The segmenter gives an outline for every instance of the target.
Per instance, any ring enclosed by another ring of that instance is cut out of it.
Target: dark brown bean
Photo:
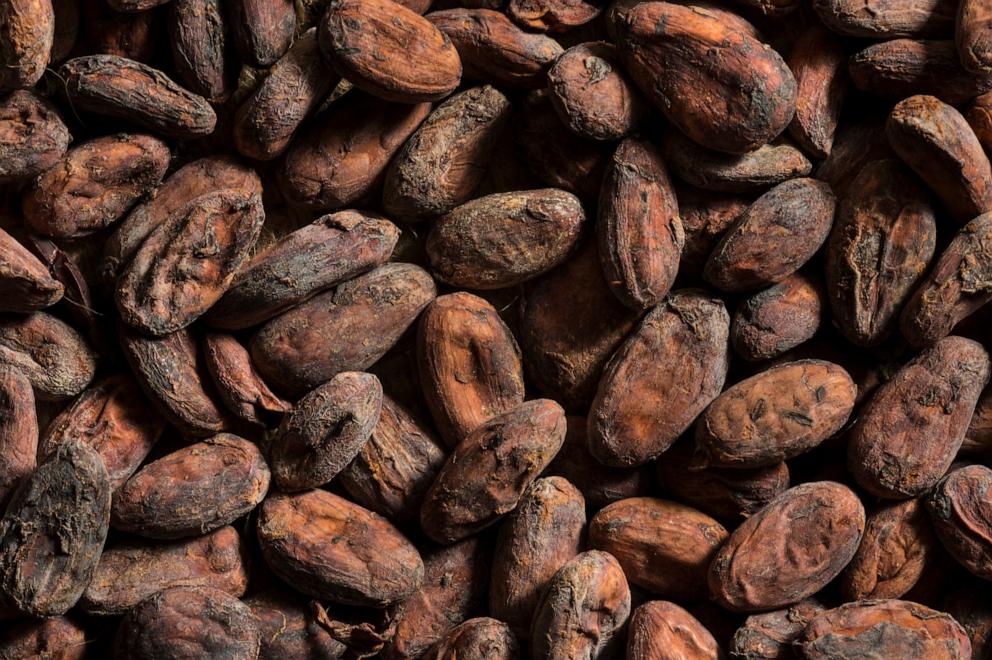
[[[68,60],[60,69],[60,75],[65,82],[67,95],[75,108],[116,119],[128,121],[170,137],[179,138],[192,138],[213,133],[217,118],[207,100],[182,88],[160,71],[136,61],[110,55],[89,55]]]
[[[951,472],[937,484],[927,499],[927,508],[937,533],[943,545],[956,560],[973,574],[988,580],[992,574],[992,542],[990,542],[989,505],[986,494],[992,481],[992,470],[982,465],[970,465]]]
[[[55,16],[51,0],[11,0],[0,5],[0,24],[4,25],[0,37],[0,88],[30,88],[38,82],[44,73],[49,61],[54,39]]]
[[[253,443],[226,433],[178,450],[146,465],[115,492],[111,521],[114,528],[151,539],[177,539],[200,535],[227,525],[251,510],[264,498],[269,486],[270,474],[263,458]]]
[[[449,543],[465,538],[493,524],[516,507],[528,487],[549,464],[563,443],[566,430],[564,411],[551,400],[540,399],[526,402],[489,420],[466,436],[451,454],[425,497],[421,512],[421,523],[425,532],[435,541]]]
[[[30,381],[36,397],[41,400],[62,401],[75,396],[82,392],[94,377],[97,357],[81,335],[70,326],[57,318],[42,312],[35,312],[26,316],[0,315],[0,367],[10,367],[22,371]]]
[[[592,454],[605,465],[630,467],[645,463],[667,450],[722,389],[728,368],[727,344],[729,317],[722,301],[698,290],[681,290],[670,295],[644,318],[641,324],[616,352],[604,372],[589,414],[589,443]]]
[[[989,43],[992,26],[992,17],[989,12],[989,7],[982,2],[973,0],[965,0],[958,5],[958,9],[955,33],[955,40],[959,56],[965,69],[974,73],[985,74],[992,72],[992,50]]]
[[[188,89],[212,102],[222,103],[233,90],[233,77],[227,59],[227,32],[223,9],[219,0],[174,0],[169,7],[169,31],[173,62],[178,78]]]
[[[65,153],[71,140],[70,134],[54,105],[28,91],[14,91],[0,100],[0,184],[24,180],[35,176],[55,164]]]
[[[348,281],[334,290],[319,295],[273,319],[260,329],[252,339],[250,349],[253,361],[262,376],[280,390],[298,396],[343,371],[366,369],[380,359],[399,339],[436,295],[436,288],[429,274],[418,267],[409,264],[391,263]]]
[[[923,277],[933,256],[936,240],[935,214],[927,194],[904,166],[891,158],[867,163],[850,184],[840,202],[838,216],[827,244],[826,255],[827,286],[835,325],[850,342],[862,346],[872,346],[884,341],[895,329],[900,311],[916,285]]]
[[[748,361],[758,361],[777,357],[801,344],[814,336],[820,327],[825,295],[821,285],[817,280],[801,272],[796,272],[778,283],[743,300],[734,314],[731,329],[731,342],[736,353]]]
[[[464,622],[453,629],[424,656],[424,660],[516,660],[520,657],[517,641],[506,624],[498,620],[487,617],[479,617]]]
[[[536,31],[565,32],[588,23],[596,18],[602,10],[600,4],[590,0],[510,0],[507,10],[512,19],[524,28]]]
[[[735,292],[751,290],[779,282],[797,270],[814,255],[826,239],[833,223],[836,200],[828,185],[813,179],[801,178],[782,183],[763,195],[744,212],[722,238],[710,256],[704,271],[704,278],[711,284],[722,290]]]
[[[290,0],[240,0],[231,4],[229,8],[233,41],[240,56],[252,66],[265,67],[274,63],[286,52],[293,40],[296,17],[294,3]]]
[[[862,504],[850,489],[836,482],[807,482],[786,491],[738,527],[717,553],[710,567],[709,582],[711,597],[728,610],[746,612],[770,610],[796,603],[818,591],[837,576],[855,554],[865,527],[865,513]]]
[[[234,528],[222,527],[214,532],[187,540],[155,544],[145,541],[129,541],[106,549],[101,556],[92,579],[80,599],[80,607],[89,614],[114,615],[123,614],[144,600],[165,589],[176,587],[210,587],[237,597],[243,596],[248,584],[248,558],[246,549]]]
[[[263,502],[258,517],[257,534],[265,561],[276,574],[299,591],[311,596],[345,604],[381,607],[407,598],[419,589],[424,580],[424,565],[417,551],[403,535],[382,518],[344,499],[323,490],[314,490],[301,493],[272,495]],[[344,544],[335,539],[348,539]]]
[[[35,470],[37,464],[38,444],[38,423],[34,396],[30,381],[18,370],[0,366],[0,503],[6,502],[8,495],[27,477]]]
[[[796,113],[789,126],[789,134],[814,157],[822,159],[830,153],[841,110],[848,87],[846,55],[841,44],[830,32],[819,27],[808,28],[801,34],[793,47],[788,62],[797,82],[797,94]]]
[[[0,588],[6,604],[29,616],[42,617],[62,615],[75,605],[94,574],[108,531],[111,507],[111,487],[106,469],[96,451],[78,442],[68,442],[42,463],[14,492],[0,521]]]
[[[317,621],[306,599],[283,590],[272,589],[248,597],[243,601],[248,605],[259,622],[262,637],[258,660],[285,660],[289,658],[303,658],[315,660],[338,660],[345,655],[347,648],[328,633]]]
[[[45,265],[11,235],[0,229],[0,311],[8,312],[29,313],[51,306],[60,300],[64,294],[64,286],[52,277]]]
[[[793,651],[793,644],[800,636],[808,623],[821,612],[825,610],[824,606],[812,599],[806,599],[788,608],[749,616],[744,623],[734,634],[729,649],[731,658],[738,660],[789,660],[796,657]]]
[[[864,3],[850,0],[814,0],[813,7],[821,21],[834,32],[847,36],[881,39],[892,39],[902,37],[946,37],[952,34],[958,2],[951,0],[870,0]]]
[[[951,336],[943,339],[908,363],[874,393],[862,410],[850,437],[848,448],[848,468],[866,490],[881,497],[898,498],[916,497],[929,490],[949,468],[962,442],[977,401],[990,376],[990,359],[983,347],[972,340]]]
[[[84,628],[70,619],[63,617],[36,619],[7,623],[0,635],[0,660],[19,660],[29,658],[49,658],[61,660],[85,660],[88,646]]]
[[[248,351],[237,339],[230,335],[212,333],[205,336],[203,342],[204,360],[220,398],[231,413],[251,424],[265,426],[266,417],[287,412],[292,408],[291,404],[281,399],[271,391],[258,374],[251,363]]]

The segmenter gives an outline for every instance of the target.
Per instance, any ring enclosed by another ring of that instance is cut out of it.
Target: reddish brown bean
[[[8,312],[29,313],[51,306],[60,300],[64,294],[64,286],[51,276],[48,269],[25,247],[8,233],[0,229],[0,311]]]
[[[801,272],[796,272],[778,283],[743,300],[733,316],[731,328],[731,342],[736,353],[748,361],[758,361],[777,357],[812,338],[820,328],[825,296],[820,283],[815,279]]]
[[[701,623],[685,610],[674,603],[665,601],[652,601],[639,606],[632,614],[629,625],[626,652],[626,660],[659,660],[670,657],[680,657],[701,660],[716,660],[722,657],[722,651],[713,636]]]
[[[2,367],[0,371],[0,503],[6,502],[8,496],[21,482],[33,472],[37,465],[38,443],[38,423],[34,396],[29,379],[16,369]]]

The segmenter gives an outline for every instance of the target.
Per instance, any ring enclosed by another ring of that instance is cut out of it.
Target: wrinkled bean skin
[[[504,135],[512,110],[510,100],[494,87],[487,85],[470,89],[455,95],[440,105],[429,115],[392,160],[386,174],[383,192],[383,206],[391,215],[411,221],[417,221],[448,213],[470,199],[486,173],[495,142]]]
[[[818,27],[814,27],[802,32],[793,48],[788,63],[797,81],[797,98],[796,113],[788,128],[789,133],[805,150],[818,159],[822,159],[829,155],[848,86],[845,51],[838,40],[828,31]]]
[[[913,96],[898,103],[891,112],[886,124],[886,133],[893,149],[934,191],[958,222],[964,223],[985,212],[992,211],[992,167],[976,136],[961,113],[949,105],[932,96]]]
[[[508,12],[515,22],[530,30],[541,32],[563,32],[594,20],[600,13],[602,9],[597,3],[586,0],[511,0],[508,7]]]
[[[728,368],[727,341],[729,330],[729,316],[722,302],[699,290],[680,290],[670,295],[644,318],[640,325],[616,352],[605,369],[589,414],[589,446],[592,453],[601,463],[616,467],[642,465],[667,450],[719,393],[723,386]]]
[[[848,466],[863,488],[880,497],[905,498],[921,495],[932,487],[949,468],[962,442],[977,401],[990,376],[990,359],[984,348],[974,341],[959,337],[946,337],[909,362],[875,392],[864,407],[852,432],[848,448]]]
[[[685,238],[675,194],[666,168],[658,153],[650,143],[636,139],[625,139],[617,148],[607,169],[600,196],[597,223],[600,256],[607,282],[617,297],[631,309],[642,310],[657,305],[670,289],[675,279]]]
[[[250,424],[265,426],[265,418],[287,412],[291,409],[292,405],[281,399],[271,391],[252,366],[248,352],[235,338],[229,335],[210,333],[203,338],[203,348],[204,360],[219,397],[227,407],[228,411]]]
[[[430,538],[441,543],[450,543],[467,537],[493,524],[516,507],[527,488],[552,460],[564,441],[566,426],[564,411],[554,401],[539,399],[526,402],[490,419],[466,436],[450,455],[427,494],[421,510],[421,527]]]
[[[224,102],[232,90],[232,77],[226,55],[227,43],[227,31],[220,0],[178,0],[171,3],[169,9],[169,29],[174,66],[178,77],[189,90],[215,103]]]
[[[58,302],[64,296],[64,286],[52,277],[45,265],[11,235],[0,229],[0,311],[7,312],[27,313],[41,310]]]
[[[212,326],[229,330],[241,330],[263,322],[329,288],[380,265],[389,259],[399,237],[399,229],[383,217],[370,213],[349,210],[323,216],[312,223],[288,234],[275,244],[256,256],[237,273],[226,292],[206,313],[205,320]]]
[[[676,195],[685,236],[685,241],[679,264],[680,276],[697,281],[701,279],[705,262],[722,235],[749,205],[749,201],[745,196],[704,191],[688,185],[676,183]]]
[[[20,370],[29,378],[37,400],[62,401],[80,394],[92,380],[96,369],[96,355],[77,331],[59,319],[44,312],[35,312],[26,316],[0,315],[0,367],[8,367]]]
[[[420,589],[399,604],[390,612],[396,623],[396,632],[383,650],[383,660],[410,660],[420,657],[436,643],[440,641],[482,604],[488,580],[489,560],[487,546],[476,536],[449,546],[432,551],[424,556],[424,581]]]
[[[775,187],[752,204],[738,219],[722,238],[710,256],[704,270],[704,277],[708,283],[724,291],[737,292],[757,289],[779,282],[800,268],[819,248],[827,238],[834,219],[836,200],[828,185],[812,179],[802,178],[787,181]]]
[[[736,31],[710,14],[692,7],[659,2],[639,4],[627,12],[616,27],[619,49],[629,73],[642,90],[676,127],[702,146],[729,153],[744,153],[755,149],[781,134],[790,122],[796,109],[796,80],[781,57],[773,50],[746,34]]]
[[[578,658],[593,660],[600,657],[609,641],[622,627],[630,614],[631,604],[630,590],[620,565],[609,553],[593,550],[578,555],[563,566],[554,576],[545,591],[537,610],[533,624],[532,657],[548,660],[566,660]]]
[[[111,523],[115,529],[154,539],[179,539],[199,535],[227,525],[254,508],[265,497],[270,481],[270,473],[259,450],[247,440],[225,433],[176,451],[146,465],[115,492]],[[174,488],[176,482],[183,482],[183,488]]]
[[[239,54],[253,66],[265,67],[274,63],[286,52],[293,40],[296,19],[294,5],[290,0],[244,0],[230,4],[229,10],[233,41]]]
[[[992,37],[992,17],[987,6],[980,2],[970,0],[959,3],[955,33],[955,40],[959,57],[964,68],[973,73],[984,74],[992,73],[992,49],[989,42]]]
[[[776,366],[731,387],[714,400],[701,417],[696,428],[696,441],[708,464],[723,467],[752,468],[775,464],[807,452],[839,431],[847,421],[854,407],[857,387],[844,369],[838,365],[819,360],[802,360]]]
[[[835,326],[855,345],[872,346],[884,341],[895,329],[900,311],[916,285],[924,276],[935,251],[937,231],[934,212],[927,193],[902,165],[893,160],[877,160],[865,165],[851,183],[840,203],[838,216],[828,240],[826,254],[826,277]]]
[[[326,60],[343,76],[359,88],[381,99],[403,103],[440,100],[451,93],[460,83],[462,68],[457,50],[450,40],[429,21],[409,9],[390,0],[332,0],[321,22],[319,32],[320,48]]]
[[[194,337],[188,330],[182,330],[164,337],[150,338],[121,324],[121,346],[132,371],[142,390],[169,422],[185,433],[198,437],[206,437],[224,429],[227,424],[226,416],[215,397],[209,374]]]
[[[499,193],[478,198],[458,207],[437,221],[427,239],[426,248],[434,275],[440,280],[453,286],[485,290],[509,287],[539,276],[563,262],[575,247],[586,219],[579,198],[563,190],[549,188],[513,193]]]
[[[882,653],[889,657],[923,657],[938,660],[966,660],[971,657],[971,644],[963,628],[950,616],[913,602],[896,600],[870,600],[846,604],[821,613],[811,621],[796,644],[804,660],[823,660],[841,657],[863,657],[865,653]],[[884,638],[878,638],[883,629]]]
[[[820,284],[816,279],[798,271],[778,283],[743,300],[733,316],[731,330],[731,343],[736,353],[747,361],[758,361],[778,357],[813,337],[819,329],[825,303],[825,295]]]
[[[957,561],[975,575],[988,580],[992,574],[992,545],[988,520],[989,505],[986,494],[992,479],[992,470],[980,465],[971,465],[951,472],[938,483],[927,499],[927,508],[937,534],[944,546]]]
[[[499,620],[487,617],[479,617],[467,621],[457,626],[427,654],[424,656],[425,660],[516,660],[519,656],[518,643],[508,626]]]
[[[124,374],[110,377],[97,383],[85,391],[57,417],[49,423],[38,443],[38,455],[43,458],[55,452],[57,448],[72,441],[79,441],[97,451],[108,471],[112,489],[116,490],[135,472],[162,435],[165,424],[148,406],[147,400],[142,396],[134,379]]]
[[[834,32],[846,36],[885,39],[904,37],[945,37],[952,34],[958,3],[946,0],[910,0],[853,2],[849,0],[814,0],[813,7],[821,21]]]
[[[849,600],[859,600],[902,597],[914,586],[935,554],[935,539],[922,502],[916,498],[897,502],[886,503],[868,516],[864,535],[858,550],[851,562],[846,568],[841,581],[842,589]]]
[[[495,548],[489,595],[489,612],[508,624],[518,639],[529,639],[531,621],[544,588],[559,569],[582,550],[586,519],[584,498],[577,488],[561,477],[540,478],[532,484],[516,508],[501,525]]]
[[[12,0],[0,6],[0,42],[0,89],[8,88],[29,88],[35,85],[43,75],[49,61],[54,39],[55,23],[55,16],[51,0]]]
[[[414,418],[408,410],[388,396],[384,394],[379,418],[369,438],[357,455],[338,477],[340,484],[356,503],[383,516],[403,529],[419,522],[419,511],[422,500],[446,458],[445,448],[429,428]]]
[[[670,657],[679,657],[703,660],[716,660],[722,657],[720,646],[709,631],[688,612],[674,603],[666,601],[651,601],[635,609],[630,620],[627,643],[626,660],[659,660]]]
[[[18,90],[6,95],[0,102],[0,184],[29,179],[41,173],[56,163],[65,153],[71,140],[71,134],[53,104],[27,91]]]
[[[36,467],[39,439],[39,429],[34,395],[30,380],[16,369],[0,368],[0,503],[6,502],[8,496],[19,484],[22,480],[30,476]]]
[[[248,563],[247,550],[233,527],[223,527],[211,533],[190,539],[161,544],[137,541],[130,541],[106,549],[101,556],[91,581],[81,597],[80,606],[87,613],[102,615],[117,615],[125,613],[147,598],[165,589],[181,586],[188,587],[212,587],[238,598],[244,594],[248,583]]]
[[[423,585],[424,565],[418,552],[402,534],[381,517],[327,491],[313,490],[301,493],[272,495],[263,502],[258,518],[257,533],[263,556],[269,567],[281,578],[309,596],[346,604],[381,607],[407,598]],[[339,536],[349,540],[344,545],[332,542]]]
[[[918,286],[906,304],[900,317],[900,329],[903,336],[913,347],[922,348],[931,345],[950,334],[955,325],[992,300],[992,286],[989,286],[988,261],[986,256],[992,248],[992,212],[977,217],[962,228],[936,260],[928,275]]]
[[[369,439],[380,414],[383,394],[381,385],[375,375],[358,372],[342,372],[301,399],[274,432],[269,442],[269,456],[276,485],[284,492],[300,491],[319,487],[329,482],[349,464]]]
[[[111,487],[106,469],[95,451],[78,442],[71,442],[61,447],[20,484],[11,497],[0,521],[0,592],[4,603],[23,614],[36,617],[60,616],[76,604],[94,574],[108,532],[111,506]]]
[[[186,657],[224,657],[233,660],[250,660],[257,658],[261,644],[260,626],[250,608],[236,598],[219,590],[201,587],[176,587],[159,592],[127,612],[121,623],[115,642],[115,659],[151,660],[159,658]],[[182,637],[177,639],[176,630],[182,630]]]
[[[250,343],[251,357],[260,374],[279,391],[299,395],[326,381],[341,371],[366,369],[380,359],[395,343],[436,295],[436,286],[428,273],[411,264],[391,263],[348,281],[336,289],[319,295],[271,320],[255,334]],[[367,333],[370,327],[377,328],[373,337]]]
[[[806,599],[790,607],[762,614],[750,615],[734,634],[729,646],[730,658],[745,660],[787,660],[794,657],[793,644],[800,636],[808,623],[826,608],[814,599]]]
[[[631,583],[663,596],[684,600],[697,600],[705,595],[708,567],[718,548],[728,538],[727,530],[715,520],[696,510],[672,501],[643,497],[636,497],[612,503],[600,510],[592,519],[589,526],[589,543],[591,547],[607,552],[617,559]]]
[[[524,399],[523,369],[520,351],[511,331],[502,320],[494,307],[482,299],[467,293],[460,292],[438,297],[423,311],[418,330],[418,350],[419,372],[425,400],[432,413],[435,425],[448,446],[453,448],[469,433],[486,421],[522,403]]]
[[[72,149],[52,168],[36,179],[22,201],[26,225],[35,232],[54,238],[78,238],[106,228],[121,219],[134,204],[160,183],[170,162],[171,155],[168,146],[156,138],[146,135],[119,134],[92,140]]]
[[[548,36],[521,31],[505,14],[489,9],[454,8],[430,13],[425,17],[448,37],[458,52],[465,78],[501,87],[530,89],[544,87],[547,71],[563,51],[562,47]]]
[[[315,660],[338,660],[345,655],[347,648],[335,639],[316,621],[307,599],[285,591],[273,589],[249,596],[244,600],[258,620],[261,633],[261,643],[258,660],[284,660],[288,658],[307,658]]]
[[[272,66],[267,77],[239,107],[234,118],[233,139],[237,151],[246,157],[262,161],[272,160],[284,152],[306,118],[311,114],[338,82],[338,78],[324,61],[319,51],[315,30],[310,30],[299,37],[287,53]]]
[[[76,108],[97,114],[132,122],[167,136],[177,138],[191,138],[212,133],[216,125],[217,117],[207,100],[181,87],[161,72],[139,62],[111,55],[92,55],[72,59],[61,66],[60,73],[65,82],[68,96]]]
[[[815,593],[837,576],[856,552],[865,527],[865,511],[857,496],[847,487],[835,482],[805,482],[786,491],[734,530],[714,558],[709,571],[710,594],[720,605],[733,611],[748,612],[771,610],[793,604]]]
[[[150,233],[119,277],[114,298],[123,321],[148,334],[161,337],[185,328],[198,318],[222,296],[249,255],[261,230],[265,217],[260,198],[237,191],[223,191],[198,197],[171,214],[162,225]]]

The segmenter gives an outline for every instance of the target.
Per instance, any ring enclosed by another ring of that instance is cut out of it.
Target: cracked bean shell
[[[631,593],[624,573],[616,559],[608,553],[592,550],[578,555],[565,564],[553,577],[543,595],[534,619],[531,649],[533,657],[548,660],[572,660],[576,658],[596,659],[602,656],[612,638],[621,631],[629,616],[631,607]]]
[[[107,548],[101,556],[93,576],[80,601],[80,606],[86,613],[101,615],[116,615],[123,614],[147,598],[165,589],[181,586],[188,587],[211,587],[239,598],[244,594],[248,583],[248,553],[235,528],[223,527],[213,532],[187,540],[159,543],[137,540],[130,540]]]
[[[206,99],[181,87],[160,71],[142,63],[112,55],[89,55],[68,60],[60,69],[60,76],[65,82],[66,92],[71,103],[77,109],[136,124],[166,136],[178,139],[189,139],[213,133],[216,123],[216,114]]]
[[[24,246],[8,233],[0,229],[0,311],[28,313],[49,307],[59,301],[64,296],[64,286],[51,275],[48,268]]]
[[[271,320],[254,335],[250,345],[251,357],[260,374],[278,390],[298,396],[328,380],[339,372],[365,369],[379,360],[414,322],[420,313],[436,297],[436,287],[430,275],[422,269],[411,264],[389,263],[340,285],[336,289],[321,294]]]
[[[152,660],[175,657],[181,653],[184,657],[223,657],[229,660],[253,660],[258,657],[261,642],[260,625],[249,607],[233,596],[213,588],[180,586],[161,591],[128,611],[120,623],[114,645],[114,659],[119,660]],[[181,631],[181,638],[177,639],[177,631]]]
[[[23,658],[56,658],[60,660],[84,660],[88,647],[86,629],[67,617],[53,617],[42,619],[30,619],[18,622],[6,623],[4,629],[0,634],[0,657],[4,660],[19,660]]]
[[[686,289],[674,292],[646,315],[640,325],[616,351],[604,371],[588,416],[589,447],[593,455],[602,463],[616,467],[629,467],[644,464],[666,451],[721,391],[728,370],[728,350],[729,316],[722,301],[700,290]]]
[[[483,299],[466,292],[459,292],[438,297],[424,310],[419,323],[417,347],[420,380],[425,400],[432,414],[436,427],[449,447],[454,447],[470,432],[493,417],[522,403],[524,399],[524,376],[520,350],[513,335],[495,308]]]
[[[263,502],[258,516],[257,531],[263,557],[274,573],[298,590],[310,596],[342,604],[381,607],[405,599],[421,587],[424,577],[424,564],[416,548],[385,519],[327,491],[314,490],[296,494],[274,494]]]
[[[821,613],[812,620],[796,643],[796,649],[804,660],[821,660],[863,657],[870,655],[893,658],[926,658],[930,660],[969,660],[972,651],[970,641],[962,626],[949,615],[913,602],[898,600],[866,600],[847,604]]]
[[[484,290],[510,287],[545,273],[564,261],[574,248],[586,219],[581,203],[575,195],[558,189],[548,188],[535,190],[487,195],[465,203],[436,221],[427,239],[426,249],[434,274],[441,280],[453,286]]]
[[[0,366],[12,367],[23,372],[31,382],[36,398],[46,401],[62,401],[80,394],[91,382],[96,370],[97,356],[77,331],[59,319],[44,312],[35,312],[29,315],[0,315]]]
[[[848,444],[848,467],[863,488],[880,497],[903,499],[920,495],[930,489],[947,471],[960,448],[979,397],[990,377],[990,358],[984,348],[974,340],[951,336],[943,339],[917,356],[877,389],[861,410]]]
[[[992,508],[989,503],[988,494],[992,479],[992,470],[982,465],[970,465],[951,472],[941,480],[929,495],[926,502],[929,515],[937,534],[943,545],[959,564],[975,575],[987,580],[992,578],[992,525],[989,521]]]
[[[934,211],[930,204],[929,196],[903,164],[891,159],[867,163],[850,184],[840,202],[838,216],[827,243],[826,254],[827,288],[835,325],[849,341],[860,346],[876,345],[888,337],[898,324],[898,316],[917,283],[924,277],[935,250],[937,230]]]
[[[264,498],[269,486],[270,474],[262,455],[253,443],[233,435],[224,433],[173,452],[146,465],[127,481],[115,494],[111,521],[115,529],[154,539],[177,539],[200,535],[227,525],[250,511]]]
[[[659,154],[649,141],[628,137],[619,144],[607,168],[600,195],[596,225],[600,257],[607,282],[617,297],[625,304],[636,311],[656,306],[671,288],[677,274],[685,238],[676,198],[667,170]]]
[[[865,511],[858,497],[847,487],[834,481],[807,482],[787,490],[735,529],[713,559],[709,572],[710,597],[723,607],[739,613],[771,610],[793,604],[817,592],[838,576],[857,551],[865,526]]]
[[[0,588],[6,604],[29,616],[46,617],[62,615],[76,604],[94,574],[108,531],[111,506],[111,487],[106,469],[95,451],[78,442],[69,442],[42,463],[14,492],[0,521]]]
[[[728,537],[728,531],[715,520],[697,510],[673,501],[650,497],[635,497],[611,503],[596,513],[589,523],[589,546],[612,554],[620,564],[630,583],[662,596],[682,600],[698,600],[705,597],[708,566],[718,549]]]
[[[166,419],[184,433],[199,437],[209,436],[223,429],[227,423],[227,418],[218,401],[202,354],[198,349],[197,339],[186,329],[161,337],[148,337],[121,323],[120,342],[126,359],[141,388],[151,401],[155,403]]]
[[[332,0],[320,23],[319,40],[322,53],[337,71],[357,87],[381,99],[405,103],[439,100],[447,96],[459,85],[462,69],[458,53],[449,39],[428,20],[411,10],[390,0]]]
[[[749,207],[723,236],[710,256],[704,270],[704,277],[708,283],[724,291],[739,292],[761,288],[781,281],[797,270],[813,256],[827,238],[834,220],[836,200],[827,183],[808,178],[797,178],[780,184],[763,195]]]
[[[784,131],[796,112],[797,83],[792,73],[776,51],[745,33],[738,31],[704,10],[663,2],[641,3],[629,10],[616,27],[619,50],[630,75],[648,97],[678,129],[703,146],[728,153],[745,153],[769,142]]]
[[[487,421],[464,438],[449,457],[426,496],[421,511],[421,525],[426,534],[437,542],[450,543],[472,535],[489,526],[517,507],[527,488],[549,464],[561,447],[566,433],[565,412],[554,402],[543,398],[523,403]]]
[[[374,375],[360,372],[342,372],[301,399],[273,433],[269,441],[269,455],[275,482],[282,491],[297,491],[319,487],[333,480],[354,458],[369,439],[380,415],[383,394],[380,382]]]
[[[23,198],[22,205],[26,226],[36,233],[55,238],[77,238],[105,229],[120,220],[133,205],[160,183],[170,163],[171,155],[168,145],[152,136],[120,134],[90,140],[69,150],[58,163],[35,180]]]
[[[317,660],[341,660],[348,649],[337,640],[317,621],[308,598],[277,588],[254,594],[244,599],[258,620],[261,632],[261,648],[258,656],[259,660],[279,660],[293,658]]]
[[[696,441],[708,464],[722,467],[751,468],[773,465],[811,450],[843,428],[854,408],[857,387],[844,369],[838,365],[820,360],[803,360],[778,365],[740,382],[725,391],[713,401],[699,420],[695,435]]]

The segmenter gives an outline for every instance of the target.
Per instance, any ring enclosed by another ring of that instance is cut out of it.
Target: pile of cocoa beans
[[[992,0],[103,0],[0,0],[0,660],[319,660],[594,660],[803,659],[966,660],[992,657],[992,164]]]

